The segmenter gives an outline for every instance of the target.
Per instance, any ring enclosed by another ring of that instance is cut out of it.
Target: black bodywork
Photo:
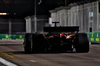
[[[79,29],[79,27],[77,26],[74,27],[74,26],[70,27],[44,27],[44,33],[28,33],[25,35],[24,46],[25,52],[34,52],[32,53],[39,52],[68,52],[66,51],[70,52],[68,51],[73,52],[89,52],[89,42],[88,37],[86,33],[78,33]]]
[[[75,48],[75,44],[76,36],[75,36],[78,32],[79,31],[79,27],[77,26],[73,27],[44,27],[44,31],[47,32],[48,32],[46,36],[45,34],[45,37],[50,45],[51,45],[51,51],[55,51],[56,53],[56,51],[67,52],[67,51],[76,52]]]

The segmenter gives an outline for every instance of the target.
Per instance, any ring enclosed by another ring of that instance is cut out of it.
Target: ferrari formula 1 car
[[[89,44],[88,35],[85,33],[78,33],[79,29],[79,27],[77,26],[73,27],[44,27],[44,33],[28,33],[25,35],[24,44],[24,48],[26,53],[30,53],[31,52],[35,53],[39,53],[43,52],[41,53],[48,52],[70,52],[68,51],[73,52],[89,52]]]

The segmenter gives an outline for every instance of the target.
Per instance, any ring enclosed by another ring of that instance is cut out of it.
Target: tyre
[[[31,38],[32,48],[32,53],[33,53],[37,52],[37,48],[38,48],[35,42],[36,42],[35,37],[36,39],[37,34],[32,34],[32,40]]]
[[[31,53],[31,33],[27,33],[26,35],[25,33],[24,45],[25,54],[26,53]]]
[[[46,42],[45,44],[46,41],[43,35],[41,34],[33,34],[32,37],[32,52],[35,53],[42,53],[46,52],[46,44],[45,46]]]
[[[89,52],[89,42],[88,35],[85,33],[78,33],[80,34],[76,34],[76,40],[75,44],[76,46],[76,52]]]

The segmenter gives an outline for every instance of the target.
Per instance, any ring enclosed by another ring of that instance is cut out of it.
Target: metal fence
[[[4,19],[0,18],[0,34],[24,34],[25,32],[25,25],[26,27],[25,22],[23,19]]]

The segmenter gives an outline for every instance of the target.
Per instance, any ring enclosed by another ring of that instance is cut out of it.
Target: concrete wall
[[[35,26],[35,17],[33,16],[29,16],[25,18],[26,22],[26,33],[31,33],[35,32],[35,27],[36,29],[36,32],[43,32],[43,27],[47,26],[48,21],[48,17],[45,15],[37,15],[37,19],[36,28]]]
[[[99,11],[99,6],[98,8],[99,2],[100,1],[96,1],[96,2],[87,3],[79,5],[77,3],[73,3],[69,5],[70,7],[71,8],[66,7],[62,7],[62,9],[60,6],[58,11],[57,8],[53,10],[50,10],[51,15],[51,19],[52,17],[53,21],[57,21],[58,22],[59,21],[60,22],[60,26],[79,26],[80,32],[90,32],[90,28],[92,28],[92,32],[98,32],[100,29],[100,21],[99,23],[100,20],[99,15],[100,15],[98,11]],[[93,16],[90,16],[90,13],[93,13]],[[50,25],[53,26],[53,25],[54,24]]]
[[[26,33],[31,33],[31,16],[30,18],[29,16],[25,18],[26,22]]]

